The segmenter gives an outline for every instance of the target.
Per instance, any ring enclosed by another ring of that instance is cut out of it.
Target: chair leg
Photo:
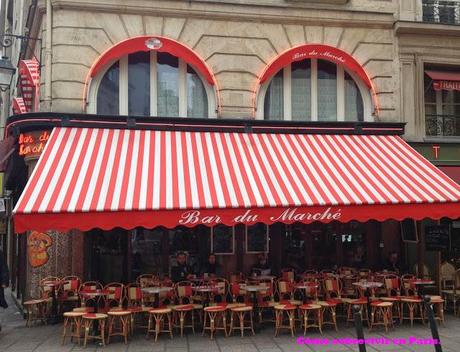
[[[252,313],[254,312],[250,312],[250,319],[251,329],[253,336],[255,335],[253,321],[253,315]]]
[[[244,335],[244,314],[243,312],[239,312],[239,316],[240,328],[241,337],[245,336]]]

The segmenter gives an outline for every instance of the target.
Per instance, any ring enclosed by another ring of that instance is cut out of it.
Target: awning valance
[[[33,59],[29,60],[20,60],[19,64],[20,82],[23,100],[28,111],[31,110],[35,95],[38,93],[38,88],[40,80],[39,71],[39,64],[37,60]]]
[[[27,109],[25,105],[24,101],[22,97],[14,97],[12,101],[12,106],[14,115],[15,114],[22,114],[27,112]]]
[[[433,71],[424,71],[433,81],[433,86],[434,90],[460,90],[460,72]]]
[[[358,221],[412,218],[416,219],[449,217],[460,218],[460,186],[449,178],[397,136],[345,135],[162,131],[58,127],[54,129],[46,147],[14,211],[15,231],[20,232],[31,229],[40,230],[60,230],[122,227],[128,229],[140,226],[151,228],[158,226],[166,227],[226,224],[282,223],[305,222]]]

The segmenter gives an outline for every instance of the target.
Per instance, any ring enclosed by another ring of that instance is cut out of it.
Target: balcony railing
[[[422,0],[423,10],[423,22],[429,22],[447,24],[460,24],[460,0]]]
[[[426,115],[426,125],[425,127],[427,136],[460,136],[460,116],[448,115]]]

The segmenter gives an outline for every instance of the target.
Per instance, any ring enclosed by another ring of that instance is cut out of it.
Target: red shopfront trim
[[[62,232],[77,229],[85,231],[95,228],[109,230],[118,227],[129,229],[141,226],[147,228],[162,226],[169,228],[180,226],[194,227],[199,225],[214,226],[220,224],[231,226],[238,224],[252,225],[258,223],[268,224],[281,223],[289,224],[300,222],[307,224],[315,222],[328,223],[334,221],[345,223],[351,221],[365,222],[370,220],[383,221],[391,219],[399,221],[409,218],[416,220],[428,218],[436,220],[446,217],[451,218],[458,218],[460,214],[460,203],[433,203],[435,204],[364,205],[330,206],[290,208],[220,209],[180,210],[102,212],[78,213],[54,213],[14,214],[15,232],[20,233],[32,228],[38,231],[46,231],[51,229]]]
[[[24,101],[22,97],[14,97],[12,101],[12,106],[14,115],[15,114],[20,114],[27,113],[27,109],[25,105]]]

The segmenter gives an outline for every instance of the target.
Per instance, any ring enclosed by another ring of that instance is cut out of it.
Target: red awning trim
[[[28,60],[20,60],[19,64],[20,84],[22,93],[22,97],[28,112],[32,109],[32,106],[34,97],[38,95],[38,91],[40,79],[39,69],[39,65],[38,61],[34,59]]]
[[[397,136],[380,135],[336,135],[163,131],[78,128],[60,128],[55,128],[14,211],[15,228],[18,233],[28,230],[60,230],[123,227],[129,229],[139,226],[150,228],[158,226],[174,227],[179,225],[188,226],[245,223],[304,222],[359,221],[413,218],[418,220],[423,218],[460,217],[460,186],[449,178]]]
[[[27,109],[25,105],[24,101],[22,97],[14,97],[12,101],[12,106],[14,115],[15,114],[22,114],[27,112]]]
[[[456,90],[460,91],[460,73],[456,72],[436,71],[424,71],[433,81],[433,87],[435,91],[442,90]]]
[[[205,62],[200,56],[187,46],[172,39],[160,36],[141,36],[130,38],[120,42],[107,50],[98,58],[91,68],[89,75],[92,79],[101,69],[103,67],[109,63],[126,55],[141,51],[147,51],[154,50],[160,52],[165,52],[182,59],[186,62],[194,67],[206,80],[210,85],[215,85],[215,79],[210,69]],[[155,38],[161,41],[161,46],[157,49],[152,49],[146,46],[146,42],[154,38]]]
[[[169,228],[174,228],[178,226],[194,227],[201,224],[211,227],[220,224],[231,226],[239,224],[253,225],[257,223],[271,224],[278,223],[292,224],[298,222],[307,224],[317,222],[328,223],[334,221],[345,223],[351,221],[365,222],[370,220],[383,221],[390,219],[400,221],[409,218],[416,220],[422,220],[428,218],[436,220],[444,217],[454,219],[460,216],[460,203],[443,203],[445,204],[389,205],[357,205],[340,208],[334,207],[283,208],[237,209],[207,209],[192,211],[200,216],[191,215],[197,221],[187,222],[187,212],[175,210],[151,211],[131,211],[116,215],[112,212],[76,213],[68,213],[54,214],[50,213],[22,214],[14,216],[15,232],[20,233],[32,228],[38,231],[47,231],[51,229],[64,232],[76,228],[82,231],[86,231],[96,228],[108,230],[118,227],[126,229],[133,229],[140,226],[147,228],[154,228],[158,226]],[[248,217],[242,221],[239,219],[249,212]],[[325,214],[324,218],[320,217]]]

